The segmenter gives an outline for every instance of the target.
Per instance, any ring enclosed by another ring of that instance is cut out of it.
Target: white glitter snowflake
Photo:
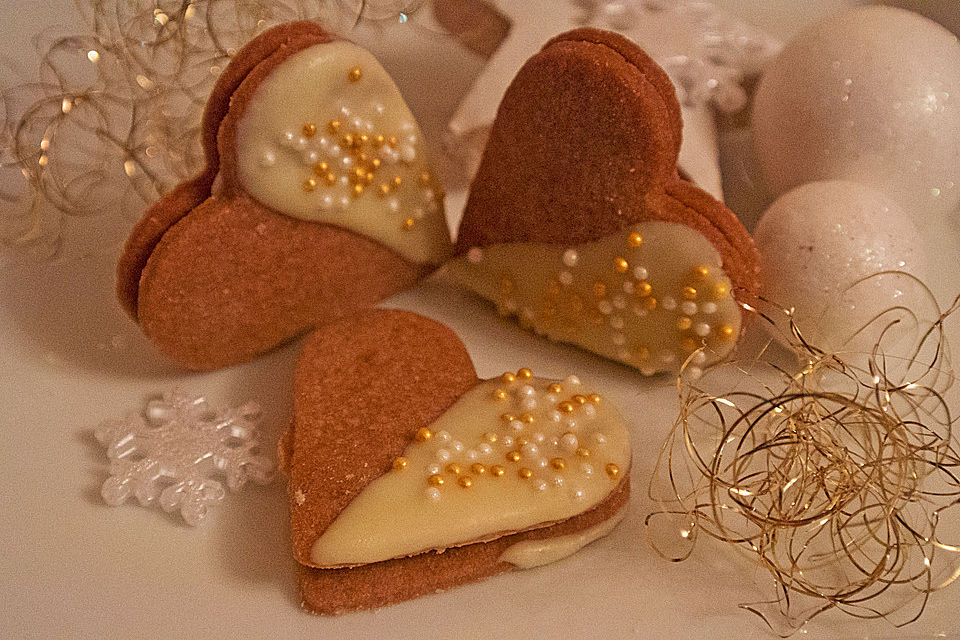
[[[195,526],[203,520],[210,505],[219,503],[225,495],[223,483],[211,476],[222,476],[231,491],[238,491],[249,479],[258,484],[267,484],[273,480],[274,464],[268,457],[260,454],[257,428],[261,413],[260,407],[252,402],[224,411],[211,406],[204,398],[176,390],[148,403],[142,413],[131,413],[121,419],[106,421],[95,432],[97,440],[106,447],[111,462],[110,475],[102,485],[101,494],[108,504],[117,507],[133,495],[143,507],[158,502],[167,513],[179,508],[184,521]]]

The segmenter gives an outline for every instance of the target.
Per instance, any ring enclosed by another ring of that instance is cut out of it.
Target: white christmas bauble
[[[765,182],[776,196],[802,183],[818,180],[843,179],[864,183],[897,200],[910,214],[950,211],[960,202],[960,45],[956,36],[938,24],[915,13],[890,7],[862,7],[839,13],[808,28],[791,41],[765,71],[755,97],[752,122],[755,147]]]
[[[753,235],[761,255],[764,297],[782,309],[794,308],[794,321],[807,342],[829,351],[869,350],[885,323],[897,316],[901,320],[899,331],[910,330],[916,323],[903,321],[902,313],[889,314],[870,331],[857,333],[876,316],[894,307],[908,307],[909,313],[933,314],[922,286],[910,278],[892,273],[875,277],[854,286],[861,279],[883,271],[905,271],[922,280],[926,278],[927,266],[921,236],[912,221],[896,203],[869,187],[846,181],[823,181],[808,183],[789,191],[774,202],[763,215]],[[783,315],[772,313],[781,323],[774,335],[782,344],[789,342],[788,324]]]

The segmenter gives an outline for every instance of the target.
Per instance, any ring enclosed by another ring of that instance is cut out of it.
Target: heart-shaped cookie
[[[731,349],[742,329],[738,302],[753,302],[759,287],[759,259],[752,239],[733,213],[720,202],[679,176],[677,169],[682,124],[673,86],[665,72],[636,45],[616,33],[580,28],[553,38],[521,68],[501,102],[478,173],[471,187],[456,246],[459,258],[450,264],[454,276],[538,332],[558,340],[574,343],[649,373],[676,368],[701,346],[695,366],[723,356]]]
[[[300,566],[300,588],[305,608],[324,615],[383,606],[518,568],[537,566],[566,556],[615,527],[629,494],[630,444],[625,422],[603,397],[574,378],[551,380],[536,378],[526,368],[488,381],[478,380],[466,348],[451,330],[432,320],[404,311],[374,310],[319,328],[305,345],[295,371],[293,423],[280,445],[281,466],[287,475],[294,554]]]
[[[178,186],[149,209],[134,229],[119,262],[117,291],[121,303],[162,351],[191,369],[212,369],[245,361],[311,328],[408,288],[448,256],[452,249],[442,209],[442,193],[426,161],[419,128],[393,82],[371,54],[349,42],[335,38],[311,22],[293,22],[268,30],[239,51],[220,77],[208,101],[202,122],[206,167],[199,176]]]

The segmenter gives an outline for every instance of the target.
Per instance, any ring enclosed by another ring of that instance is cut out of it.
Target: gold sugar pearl
[[[589,397],[590,402],[596,404],[600,403],[602,397],[598,394],[591,394]]]
[[[457,463],[449,463],[445,468],[446,472],[453,475],[458,475],[462,472],[461,466]]]
[[[420,186],[428,186],[430,182],[431,178],[430,173],[424,172],[420,174],[418,179]]]
[[[518,446],[522,447],[528,443],[529,441],[527,438],[523,437],[518,437],[515,441]]]
[[[385,138],[382,134],[378,134],[372,138],[372,142],[373,146],[377,148],[382,147],[385,143]]]
[[[501,377],[501,381],[508,384],[514,382],[515,378],[514,374],[510,372],[504,372]]]
[[[565,401],[558,404],[557,409],[564,413],[572,413],[575,408],[573,404],[569,401]]]
[[[444,484],[444,480],[442,476],[438,474],[433,474],[428,477],[427,481],[429,485],[436,487],[442,486]]]
[[[529,468],[521,467],[518,471],[518,476],[522,479],[529,479],[533,477],[533,472]]]
[[[429,440],[434,436],[433,432],[429,428],[425,427],[421,427],[416,431],[414,440],[419,443],[425,442]]]
[[[615,478],[619,475],[620,471],[619,466],[613,463],[608,463],[606,466],[606,472],[611,478]]]
[[[317,182],[315,178],[311,177],[311,178],[306,179],[303,183],[302,187],[305,192],[310,192],[314,191],[317,185]]]
[[[693,287],[689,286],[685,286],[682,291],[683,297],[688,300],[695,300],[697,296],[697,290]]]
[[[648,281],[642,280],[637,282],[635,286],[635,291],[638,296],[643,297],[649,296],[652,292],[652,286]]]
[[[578,457],[585,458],[590,456],[592,454],[588,448],[580,447],[575,452]]]
[[[720,325],[717,329],[718,336],[722,339],[728,340],[733,338],[735,332],[732,326],[726,325]]]
[[[677,328],[682,331],[690,329],[692,325],[692,319],[686,316],[680,316],[677,321]]]
[[[305,138],[311,138],[315,136],[317,131],[317,126],[313,123],[305,123],[302,127],[302,132]]]
[[[317,177],[323,177],[328,172],[329,166],[327,162],[318,162],[313,165],[312,169],[314,173]]]
[[[394,459],[392,464],[392,468],[396,471],[402,471],[407,467],[408,463],[407,459],[401,456]]]
[[[378,189],[378,197],[385,197],[391,193],[391,189],[389,184],[381,184]]]
[[[557,457],[550,460],[550,466],[556,470],[563,470],[566,466],[566,462],[564,458],[560,457]]]
[[[631,232],[628,236],[627,240],[628,246],[632,248],[636,248],[642,245],[643,240],[641,234],[636,232]]]
[[[511,414],[505,413],[500,415],[500,419],[505,423],[509,423],[515,419],[515,417]]]
[[[402,180],[401,176],[398,175],[393,178],[393,184],[397,189],[401,186],[403,181]]]
[[[355,66],[349,70],[348,75],[348,80],[351,82],[355,82],[359,81],[362,77],[362,71],[359,66]]]
[[[581,405],[585,404],[588,400],[586,396],[579,394],[577,394],[572,397],[573,401],[580,405]]]
[[[406,231],[411,229],[415,224],[415,220],[412,218],[406,218],[402,223],[402,230]]]
[[[520,418],[522,422],[524,422],[528,424],[535,422],[535,419],[533,415],[528,413],[524,413]]]
[[[626,272],[629,268],[629,264],[625,258],[619,257],[615,257],[613,261],[614,268],[617,272],[622,273]]]
[[[548,392],[558,394],[562,392],[562,386],[557,383],[553,383],[548,386]]]
[[[532,377],[532,371],[527,368],[522,368],[517,371],[516,377],[522,379],[528,379]]]
[[[332,120],[328,122],[327,129],[330,134],[336,134],[341,127],[340,121],[336,120]]]
[[[680,347],[684,352],[689,353],[694,351],[697,347],[695,341],[691,338],[686,338],[680,341]]]
[[[463,476],[458,479],[458,483],[460,487],[465,489],[471,487],[473,483],[472,479],[468,476]]]
[[[371,172],[367,172],[364,177],[364,180],[366,184],[371,184],[374,178],[374,174]]]
[[[365,144],[366,143],[370,140],[369,136],[367,134],[363,133],[361,134],[360,135],[360,142]],[[361,154],[363,160],[365,160],[365,154]]]
[[[490,469],[491,475],[495,477],[502,477],[505,473],[506,469],[500,465],[493,465]]]
[[[485,474],[487,470],[485,466],[481,463],[473,463],[470,468],[471,472],[476,475],[481,475]]]
[[[327,173],[324,179],[327,185],[330,186],[334,185],[336,182],[336,178],[335,174],[331,172],[332,173]]]
[[[696,279],[703,280],[707,278],[710,274],[710,271],[708,267],[704,265],[698,265],[693,268],[693,275]]]
[[[359,198],[363,194],[365,187],[361,184],[355,184],[352,190],[352,194],[354,198]]]
[[[714,287],[713,291],[713,295],[715,299],[720,299],[726,297],[729,293],[730,290],[728,285],[723,282],[718,282]]]
[[[371,160],[371,164],[375,169],[380,167],[381,163],[381,162],[380,158],[375,158]]]
[[[642,305],[646,310],[651,311],[656,309],[658,303],[656,299],[652,297],[648,297],[643,299]]]
[[[650,351],[647,347],[641,346],[636,347],[636,356],[639,360],[644,361],[650,359]]]
[[[497,434],[493,433],[486,433],[484,437],[488,442],[493,443],[497,442],[498,438]]]
[[[518,462],[521,456],[520,452],[516,450],[511,450],[513,451],[508,452],[505,457],[507,461],[512,462]]]
[[[502,389],[496,389],[493,394],[495,400],[505,400],[507,397],[507,393]]]
[[[387,144],[391,147],[396,147],[398,143],[399,142],[397,137],[395,136],[390,136],[387,140]]]

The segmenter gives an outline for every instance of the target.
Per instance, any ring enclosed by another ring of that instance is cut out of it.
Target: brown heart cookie
[[[563,557],[612,530],[629,496],[630,447],[625,423],[607,401],[574,378],[544,381],[524,369],[489,381],[478,380],[467,351],[453,332],[435,321],[404,311],[376,310],[319,328],[305,345],[295,371],[293,424],[280,445],[281,465],[288,478],[294,554],[300,566],[300,588],[305,608],[317,613],[332,614],[383,606],[515,569],[538,565]]]
[[[117,292],[121,303],[162,351],[190,369],[212,369],[245,361],[311,328],[408,288],[449,255],[450,244],[442,209],[442,193],[425,160],[418,126],[389,76],[367,51],[328,34],[312,22],[291,22],[267,31],[242,48],[223,72],[209,98],[203,118],[203,143],[207,165],[199,176],[178,186],[149,209],[133,230],[118,264]]]
[[[620,35],[594,29],[577,29],[554,38],[522,67],[503,98],[460,225],[452,271],[463,283],[496,302],[503,313],[518,314],[522,323],[552,338],[577,344],[650,373],[676,367],[704,344],[709,358],[721,358],[732,346],[741,330],[739,302],[752,303],[759,290],[759,259],[752,239],[731,210],[677,174],[682,122],[673,86],[665,72],[636,45]]]

